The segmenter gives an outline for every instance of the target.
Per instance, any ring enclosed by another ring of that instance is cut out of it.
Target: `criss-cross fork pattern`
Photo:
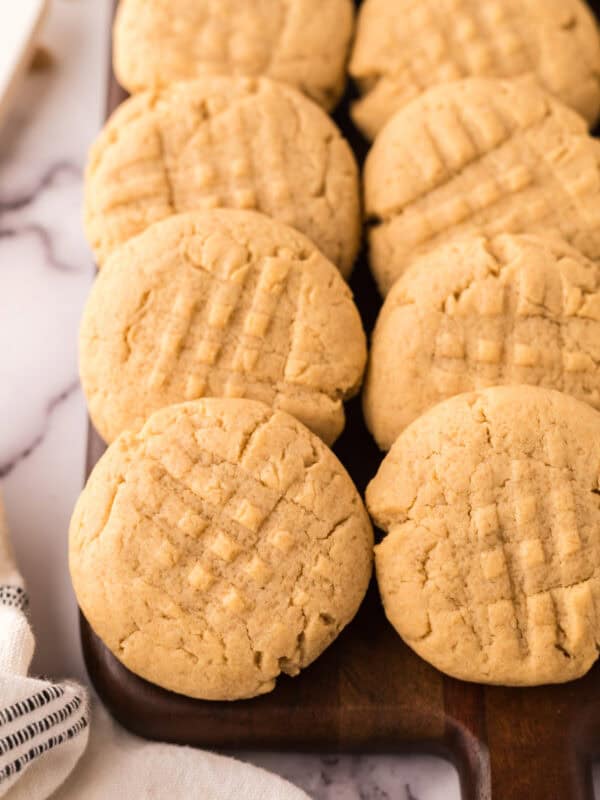
[[[330,558],[328,538],[337,523],[323,521],[312,510],[310,500],[318,490],[314,481],[319,479],[320,461],[311,453],[293,467],[261,455],[261,442],[254,446],[252,435],[240,464],[229,462],[206,450],[188,451],[183,442],[170,444],[166,451],[160,439],[146,447],[143,455],[144,465],[138,480],[133,479],[130,489],[134,513],[157,531],[161,546],[152,552],[152,562],[157,570],[178,565],[185,570],[188,585],[205,597],[200,604],[218,603],[234,614],[242,616],[253,608],[249,588],[265,586],[274,573],[285,563],[291,568],[305,561],[312,581],[321,582],[326,594],[332,595],[335,570]],[[306,548],[318,540],[323,541],[313,564]],[[304,587],[298,584],[293,602],[302,606]],[[185,564],[181,562],[184,538],[186,551]],[[295,519],[294,527],[285,521]],[[181,598],[172,598],[177,605]]]
[[[598,402],[598,392],[586,386],[585,376],[596,372],[597,366],[591,355],[582,348],[577,349],[576,336],[565,336],[565,326],[576,320],[583,306],[585,319],[600,322],[599,303],[600,295],[596,292],[586,294],[568,281],[569,264],[567,258],[557,260],[553,273],[540,269],[537,262],[514,269],[510,257],[505,257],[488,247],[489,258],[495,262],[496,274],[475,282],[458,300],[452,295],[447,300],[433,351],[432,372],[436,388],[443,394],[479,389],[507,382],[543,383],[547,374],[553,388],[564,390],[585,396],[589,402]],[[539,319],[534,340],[529,323],[533,317]]]
[[[288,362],[294,343],[294,326],[302,277],[295,265],[293,254],[265,257],[259,265],[252,265],[244,248],[226,238],[211,260],[208,252],[215,242],[194,244],[194,238],[187,243],[186,257],[207,276],[210,298],[198,305],[198,295],[184,286],[174,299],[168,322],[160,338],[155,362],[148,379],[150,390],[160,390],[183,369],[187,375],[183,389],[185,399],[195,399],[207,393],[210,373],[213,389],[218,384],[219,394],[228,397],[243,397],[251,384],[260,384],[261,400],[272,403],[278,391],[284,390],[289,376]],[[279,304],[284,293],[288,294],[288,309],[278,314]],[[277,316],[278,323],[275,336],[272,325]],[[257,367],[262,356],[263,362]]]
[[[582,628],[595,616],[593,580],[600,565],[600,554],[594,532],[578,518],[578,505],[589,503],[589,498],[580,497],[567,462],[566,446],[559,432],[552,429],[545,435],[543,463],[527,457],[509,460],[504,489],[498,494],[498,476],[490,464],[482,463],[477,471],[477,490],[470,495],[470,533],[464,545],[453,546],[449,563],[437,567],[447,576],[452,574],[464,591],[458,608],[441,612],[429,610],[430,628],[443,629],[455,620],[471,629],[483,654],[497,640],[502,640],[505,657],[523,658],[542,655],[554,646],[568,653],[572,642],[580,637]],[[539,481],[541,470],[548,474],[549,492],[540,496]],[[426,559],[424,563],[426,581],[436,582],[437,578]],[[449,541],[450,534],[446,529],[444,538]]]
[[[400,3],[395,14],[393,6],[387,23],[393,28],[396,45],[392,54],[386,51],[383,55],[395,92],[402,104],[420,95],[431,85],[477,75],[492,75],[500,77],[511,77],[535,71],[538,44],[529,31],[524,30],[521,2],[509,3],[492,0],[434,0]],[[443,24],[451,13],[453,25]]]
[[[333,262],[348,270],[352,254],[347,227],[353,223],[356,200],[356,179],[350,152],[342,153],[335,127],[308,102],[282,85],[259,80],[240,79],[230,86],[226,84],[208,96],[198,97],[199,90],[192,81],[190,95],[181,83],[152,102],[142,94],[129,100],[113,121],[109,122],[92,153],[88,174],[86,200],[88,234],[103,259],[118,245],[160,219],[188,210],[223,208],[256,209],[298,229],[310,237]],[[340,166],[335,182],[339,197],[332,203],[331,190],[332,151]]]
[[[396,132],[392,164],[386,152],[373,153],[374,165],[371,180],[378,180],[378,169],[397,170],[398,202],[379,200],[376,208],[367,209],[374,217],[371,235],[375,270],[401,272],[411,258],[462,234],[475,231],[491,236],[501,233],[535,232],[551,229],[573,242],[592,259],[600,255],[600,238],[595,235],[600,217],[600,182],[598,165],[600,154],[592,139],[577,131],[575,121],[535,91],[527,104],[528,89],[517,85],[505,96],[479,98],[484,87],[468,88],[461,108],[453,98],[436,94],[436,100],[402,113],[410,115],[410,136],[404,136],[400,129]],[[378,253],[388,236],[393,264],[391,268]]]

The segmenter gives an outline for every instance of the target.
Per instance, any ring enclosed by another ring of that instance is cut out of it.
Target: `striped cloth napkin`
[[[74,683],[67,682],[56,684],[27,676],[34,650],[34,638],[26,616],[28,599],[11,551],[2,505],[0,499],[0,797],[10,792],[10,798],[27,798],[48,797],[66,778],[86,746],[88,735],[88,712],[86,695],[83,689]]]
[[[10,800],[106,800],[110,798],[188,800],[195,797],[204,800],[309,800],[305,794],[285,781],[258,768],[224,757],[187,748],[146,742],[125,732],[113,721],[99,704],[89,704],[86,689],[70,681],[58,683],[27,677],[34,650],[34,637],[27,619],[27,596],[11,550],[0,496],[0,796]]]

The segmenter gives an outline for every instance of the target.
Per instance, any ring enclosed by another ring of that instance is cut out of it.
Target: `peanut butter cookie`
[[[113,55],[115,72],[121,84],[132,93],[164,86],[177,81],[193,79],[208,74],[221,74],[239,76],[266,76],[295,86],[327,109],[332,109],[343,92],[346,60],[353,29],[353,3],[346,0],[212,0],[121,0],[115,22]]]
[[[584,403],[556,391],[526,386],[512,386],[459,395],[433,408],[402,432],[367,490],[367,505],[376,522],[389,533],[376,549],[377,577],[387,616],[407,644],[437,668],[459,679],[505,685],[531,685],[569,681],[586,673],[598,658],[600,585],[600,413]]]
[[[453,238],[469,233],[491,236],[501,233],[530,233],[548,229],[562,234],[564,238],[592,259],[600,258],[600,142],[590,137],[583,119],[526,80],[502,81],[472,79],[434,88],[398,112],[377,138],[365,165],[365,206],[370,225],[370,262],[381,290],[385,294],[412,259]]]
[[[597,265],[557,238],[521,235],[502,235],[495,237],[474,236],[443,245],[417,260],[395,284],[387,297],[375,327],[364,395],[364,410],[368,425],[382,449],[389,449],[402,429],[431,406],[455,394],[503,384],[533,384],[563,391],[600,409],[600,271]]]
[[[100,265],[117,246],[146,228],[150,224],[178,212],[223,207],[259,210],[305,233],[345,276],[350,272],[359,245],[360,231],[358,177],[356,163],[350,148],[325,112],[293,88],[267,79],[208,77],[133,96],[116,110],[92,148],[86,174],[85,221],[88,237]]]
[[[366,359],[366,341],[351,292],[336,268],[302,234],[257,212],[220,209],[173,216],[155,224],[114,252],[101,272],[88,299],[80,334],[80,373],[93,422],[105,440],[111,441],[126,428],[138,428],[153,411],[167,405],[206,396],[249,397],[291,413],[331,444],[344,427],[343,401],[358,392]]]
[[[350,70],[364,96],[353,105],[352,115],[356,124],[368,138],[373,138],[386,122],[396,111],[434,85],[470,77],[513,78],[533,73],[542,87],[585,117],[590,124],[596,121],[600,108],[600,40],[593,15],[583,0],[394,0],[364,0],[359,14]]]
[[[164,688],[194,697],[212,700],[233,700],[271,692],[280,673],[294,675],[317,658],[354,616],[365,594],[371,573],[373,539],[371,525],[359,495],[343,467],[318,437],[289,415],[250,400],[208,399],[165,408],[153,415],[139,432],[120,435],[98,462],[76,506],[70,527],[70,569],[80,607],[97,635],[127,668]]]

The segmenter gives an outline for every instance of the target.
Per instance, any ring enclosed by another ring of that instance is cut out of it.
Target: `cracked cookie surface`
[[[401,431],[428,408],[453,395],[502,384],[532,384],[563,391],[600,409],[600,268],[558,238],[526,235],[502,235],[495,237],[474,236],[443,245],[419,259],[400,277],[388,294],[374,329],[363,399],[364,412],[369,427],[382,449],[389,449]]]
[[[534,74],[544,89],[584,116],[591,125],[596,121],[600,108],[600,41],[593,14],[583,0],[382,0],[366,0],[361,7],[349,70],[364,96],[352,106],[353,120],[368,138],[373,138],[396,111],[434,85],[471,77],[514,78],[527,74]]]
[[[382,294],[387,292],[412,259],[449,240],[468,233],[479,234],[557,232],[591,259],[600,258],[600,142],[589,136],[584,119],[537,88],[529,80],[507,81],[473,79],[436,87],[398,112],[377,137],[365,163],[365,208],[371,226],[369,235],[370,263]]]
[[[280,673],[295,675],[319,655],[354,616],[367,589],[371,572],[373,532],[361,499],[342,465],[320,439],[289,415],[253,401],[206,399],[167,408],[155,413],[138,433],[123,433],[100,459],[76,505],[70,528],[70,570],[79,605],[95,632],[126,667],[148,680],[176,692],[203,699],[240,699],[271,691]]]
[[[353,28],[353,3],[349,0],[212,0],[120,0],[114,30],[114,68],[120,83],[132,93],[210,74],[253,76],[263,75],[293,85],[327,109],[333,108],[342,93],[345,81],[345,64]]]
[[[532,685],[567,681],[585,674],[598,658],[600,585],[600,412],[571,397],[552,390],[522,386],[499,387],[455,397],[428,411],[400,435],[367,490],[367,504],[373,518],[388,534],[376,549],[377,578],[388,618],[403,638],[419,655],[449,675],[465,680],[504,685]]]
[[[104,439],[111,442],[122,430],[138,428],[153,411],[171,404],[204,397],[248,397],[293,414],[330,445],[345,427],[343,401],[358,392],[366,359],[366,340],[350,290],[337,269],[302,234],[257,212],[219,210],[174,216],[153,225],[115,252],[98,276],[87,303],[80,332],[80,373],[92,420]]]
[[[134,96],[121,105],[111,117],[91,149],[86,172],[84,227],[100,266],[117,246],[147,228],[150,224],[178,212],[221,207],[258,210],[303,232],[347,277],[357,252],[360,238],[358,171],[352,151],[326,113],[294,88],[266,79],[207,77]]]

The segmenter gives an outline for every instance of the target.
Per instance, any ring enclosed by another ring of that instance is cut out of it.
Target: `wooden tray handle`
[[[521,690],[472,686],[445,678],[444,692],[446,711],[448,716],[446,742],[460,775],[463,800],[594,800],[591,765],[591,758],[600,746],[600,729],[597,712],[592,706],[585,712],[583,708],[597,693],[587,694],[585,684],[597,681],[595,674],[588,679],[565,686]]]

